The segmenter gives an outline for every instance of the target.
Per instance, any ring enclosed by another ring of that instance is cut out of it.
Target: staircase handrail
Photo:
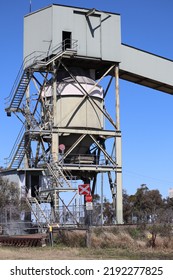
[[[9,95],[5,98],[5,104],[10,104],[13,98],[19,84],[25,71],[27,71],[27,69],[32,68],[32,66],[36,64],[40,61],[42,61],[46,58],[50,57],[52,54],[57,55],[63,52],[63,46],[66,46],[66,40],[64,40],[64,41],[51,48],[50,50],[46,52],[42,51],[35,51],[25,57],[20,68],[14,83]],[[69,49],[67,48],[66,50],[73,50],[77,51],[77,45],[78,47],[77,40],[72,39],[71,48]],[[49,60],[45,63],[47,64]]]
[[[36,53],[40,53],[39,51],[35,51],[33,52],[24,58],[24,59],[21,65],[18,73],[16,78],[9,95],[5,98],[5,104],[10,104],[11,100],[12,101],[15,91],[16,91],[20,81],[24,73],[24,71],[26,68],[27,63],[32,59],[28,57],[32,57],[34,58]],[[42,51],[41,53],[43,53]]]
[[[14,93],[17,88],[18,83],[22,76],[23,72],[23,62],[20,68],[14,83],[9,95],[6,97],[5,98],[5,104],[11,103],[9,102],[12,100],[13,96]]]
[[[61,168],[57,163],[57,161],[55,164],[56,168],[59,172],[66,183],[69,187],[70,189],[72,187],[67,178],[65,177],[69,177],[69,173],[71,172],[68,173],[67,171],[63,170],[63,165],[61,165]]]
[[[77,51],[77,40],[72,40],[71,48],[64,48],[64,45],[65,47],[67,43],[66,42],[67,39],[65,40],[53,47],[47,52],[43,52],[43,53],[39,55],[35,55],[33,62],[31,57],[30,61],[32,61],[32,64],[30,64],[31,67],[36,64],[36,65],[40,63],[44,65],[47,65],[51,63],[54,58],[51,57],[51,55],[53,55],[57,56],[61,54],[65,54],[66,52],[70,50]],[[45,58],[49,58],[48,60],[44,61]],[[29,62],[29,61],[30,60],[26,61]],[[34,52],[37,53],[39,52]]]
[[[58,184],[60,184],[61,187],[63,187],[63,186],[60,181],[57,175],[54,171],[50,164],[47,162],[46,164],[47,168],[51,175],[54,179],[55,180],[56,180]]]
[[[65,173],[63,169],[63,165],[59,165],[56,161],[53,160],[53,158],[49,161],[51,162],[46,164],[49,164],[50,168],[50,173],[52,169],[52,174],[58,181],[58,177],[56,173],[55,172],[57,171],[61,177],[68,186],[70,188],[72,187],[67,178],[66,179],[66,174],[63,173]],[[55,171],[54,169],[55,167]]]
[[[16,151],[16,148],[20,143],[21,142],[24,135],[25,128],[25,124],[23,124],[16,139],[11,151],[9,156],[6,158],[5,157],[6,163],[6,164],[10,163],[12,159],[13,158]]]
[[[43,228],[43,226],[40,221],[39,218],[32,207],[32,204],[30,203],[35,203],[36,207],[40,208],[39,209],[39,211],[44,219],[45,219],[45,222],[48,227],[49,223],[49,222],[43,211],[40,206],[36,198],[30,197],[32,198],[26,198],[26,202],[27,204],[34,216],[37,221],[38,224],[40,228]]]

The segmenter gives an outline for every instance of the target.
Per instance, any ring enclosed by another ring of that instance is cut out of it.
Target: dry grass
[[[95,234],[94,231],[91,235],[91,247],[98,248],[125,248],[123,249],[133,246],[134,241],[130,236],[130,235],[125,232],[121,232],[121,233],[117,235],[112,232],[106,231],[104,233],[104,231],[99,234],[101,235]]]
[[[135,248],[131,249],[111,248],[78,248],[60,247],[56,246],[52,248],[48,247],[40,248],[10,248],[8,247],[0,248],[0,260],[73,260],[92,259],[97,260],[102,259],[125,260],[143,260],[147,259],[162,260],[167,260],[165,259],[173,260],[173,250],[168,249],[164,249],[155,248],[157,249],[147,248]]]
[[[92,228],[89,235],[86,231],[76,230],[59,231],[57,235],[54,238],[54,247],[34,248],[18,248],[0,247],[0,259],[31,259],[42,260],[40,259],[48,260],[55,259],[59,260],[86,259],[164,259],[173,259],[173,235],[164,236],[161,234],[157,234],[156,241],[156,245],[154,248],[148,247],[148,237],[150,233],[147,229],[143,230],[135,228],[122,228],[118,229],[115,227],[109,227],[105,228]],[[86,244],[90,245],[87,249]]]
[[[57,259],[61,260],[68,259],[68,260],[75,259],[80,259],[79,249],[75,248],[61,247],[63,248],[52,247],[54,248],[49,247],[39,248],[40,247],[36,248],[30,247],[32,248],[27,248],[1,247],[0,250],[0,260],[30,260],[53,260]]]
[[[69,247],[86,247],[86,231],[84,230],[59,230],[58,234],[54,236],[54,239],[56,244],[61,244],[65,245]]]

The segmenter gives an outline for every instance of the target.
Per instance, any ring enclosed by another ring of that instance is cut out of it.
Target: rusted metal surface
[[[25,235],[7,236],[0,236],[0,245],[3,246],[9,246],[26,247],[42,247],[46,245],[48,240],[48,235],[46,234],[31,234],[29,235]]]

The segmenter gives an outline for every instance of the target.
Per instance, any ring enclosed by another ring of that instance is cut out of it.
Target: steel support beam
[[[52,95],[53,99],[53,127],[57,127],[57,101],[56,103],[57,95],[57,83],[56,79],[57,75],[57,71],[55,63],[53,63],[54,70],[53,83],[53,91]],[[52,153],[53,159],[56,163],[58,160],[58,154],[59,148],[58,150],[59,142],[59,134],[53,131],[52,134]]]
[[[118,224],[122,224],[123,222],[123,215],[122,190],[122,172],[117,172],[116,175],[116,221]],[[120,107],[119,88],[119,68],[118,64],[115,68],[115,79],[116,103],[116,121],[117,131],[119,134],[121,136],[120,127]],[[115,153],[117,166],[121,168],[122,164],[122,160],[121,141],[121,137],[120,137],[116,137],[115,140]]]

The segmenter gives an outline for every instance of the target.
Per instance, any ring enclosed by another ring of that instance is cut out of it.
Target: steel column
[[[57,80],[56,82],[57,75],[57,71],[55,63],[53,63],[54,71],[53,69],[54,75],[53,80],[54,78],[53,85],[53,90],[52,95],[53,101],[52,99],[53,107],[53,127],[57,127]],[[59,138],[59,134],[53,130],[52,131],[52,153],[53,159],[56,163],[58,160],[58,154]]]
[[[115,78],[116,96],[116,119],[117,133],[119,133],[120,137],[115,137],[115,154],[116,158],[117,166],[121,168],[122,166],[122,161],[121,140],[120,121],[120,107],[119,88],[119,68],[118,64],[115,68]],[[123,222],[123,212],[122,193],[122,172],[117,172],[116,175],[116,221],[118,224],[122,224]]]

